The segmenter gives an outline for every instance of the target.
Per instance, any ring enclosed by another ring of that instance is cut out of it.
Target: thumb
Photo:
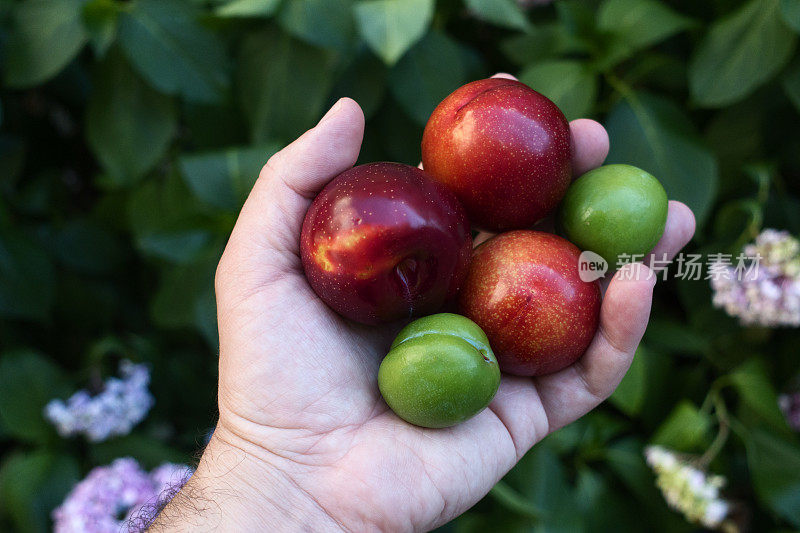
[[[220,264],[231,263],[236,271],[254,271],[243,263],[256,265],[273,267],[290,267],[299,264],[299,237],[303,218],[312,199],[332,178],[355,164],[359,153],[364,131],[364,116],[358,104],[350,98],[341,98],[326,114],[318,124],[271,158],[263,168],[240,213]]]

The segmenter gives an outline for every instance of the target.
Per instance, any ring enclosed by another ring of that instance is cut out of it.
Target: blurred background
[[[190,464],[215,424],[217,339],[212,278],[215,266],[243,200],[267,158],[313,124],[339,96],[354,97],[368,116],[361,162],[387,160],[417,164],[423,126],[438,101],[463,83],[503,70],[555,100],[569,119],[591,116],[606,125],[612,141],[609,162],[633,163],[660,178],[670,196],[693,207],[699,228],[688,252],[737,254],[754,240],[771,261],[758,281],[712,285],[708,279],[674,279],[658,284],[650,326],[632,367],[618,391],[601,408],[543,441],[482,501],[443,531],[692,531],[707,527],[730,531],[788,531],[800,529],[800,347],[800,257],[794,236],[800,234],[800,62],[796,49],[800,22],[800,0],[526,0],[0,0],[1,71],[0,112],[0,530],[30,532],[69,528],[68,520],[88,511],[74,484],[109,495],[108,480],[139,475],[147,487],[138,500],[108,500],[108,523],[119,526],[149,492],[160,491],[156,466]]]

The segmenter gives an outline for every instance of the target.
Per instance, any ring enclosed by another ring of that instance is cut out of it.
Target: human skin
[[[346,321],[321,302],[304,279],[299,252],[300,227],[311,200],[329,180],[356,162],[364,130],[363,113],[353,100],[341,99],[318,125],[271,159],[263,169],[240,214],[217,270],[216,287],[220,340],[218,424],[193,476],[151,526],[151,531],[337,531],[425,531],[445,523],[474,505],[536,442],[591,410],[612,393],[628,368],[648,321],[655,276],[647,279],[645,266],[634,280],[617,274],[606,287],[598,332],[586,353],[575,364],[554,374],[533,378],[503,376],[497,395],[488,408],[463,424],[445,429],[422,429],[398,419],[381,399],[377,385],[378,365],[400,327],[369,328]],[[574,168],[584,172],[601,164],[608,150],[608,137],[600,124],[587,120],[572,121]],[[685,205],[672,201],[665,231],[654,252],[674,256],[694,233],[694,219]]]

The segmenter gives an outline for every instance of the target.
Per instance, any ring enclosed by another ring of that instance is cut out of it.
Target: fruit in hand
[[[416,320],[401,330],[380,366],[378,377],[379,389],[390,408],[401,418],[415,425],[432,428],[448,427],[469,419],[484,409],[496,394],[500,381],[500,371],[486,335],[474,322],[462,316],[449,313],[440,313]]]
[[[475,249],[468,277],[459,302],[461,312],[479,325],[488,336],[502,370],[512,374],[530,376],[552,373],[572,364],[583,354],[593,338],[598,326],[601,296],[598,282],[585,282],[580,279],[578,267],[579,249],[567,240],[552,234],[527,230],[518,230],[497,235]]]
[[[465,207],[473,225],[493,232],[530,227],[551,212],[561,200],[571,181],[571,139],[569,125],[563,114],[553,102],[524,84],[513,80],[493,78],[467,83],[444,99],[433,112],[425,128],[422,141],[422,158],[425,171],[455,192]]]
[[[340,314],[357,322],[375,324],[434,312],[449,298],[455,296],[467,273],[472,244],[469,226],[464,209],[453,194],[418,168],[396,163],[374,163],[354,167],[334,178],[317,196],[307,212],[301,232],[301,257],[306,276],[312,288],[323,301]]]
[[[668,208],[668,199],[664,189],[657,179],[645,171],[630,165],[614,164],[597,168],[585,174],[574,182],[568,190],[560,209],[559,221],[567,237],[580,248],[594,252],[603,257],[613,269],[623,255],[642,255],[650,252],[659,240],[665,228]]]

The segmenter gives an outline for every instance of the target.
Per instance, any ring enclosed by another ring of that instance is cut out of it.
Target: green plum
[[[472,417],[487,407],[495,395],[500,383],[499,366],[485,334],[478,325],[466,317],[450,313],[441,313],[419,319],[406,326],[395,339],[379,370],[378,379],[380,391],[390,408],[402,419],[417,426],[439,428],[456,425]]]
[[[631,165],[612,164],[599,167],[586,173],[572,184],[565,195],[560,211],[559,221],[568,239],[582,249],[594,252],[602,256],[613,269],[622,255],[645,254],[652,250],[663,233],[667,219],[668,200],[665,190],[657,179],[647,172]]]

